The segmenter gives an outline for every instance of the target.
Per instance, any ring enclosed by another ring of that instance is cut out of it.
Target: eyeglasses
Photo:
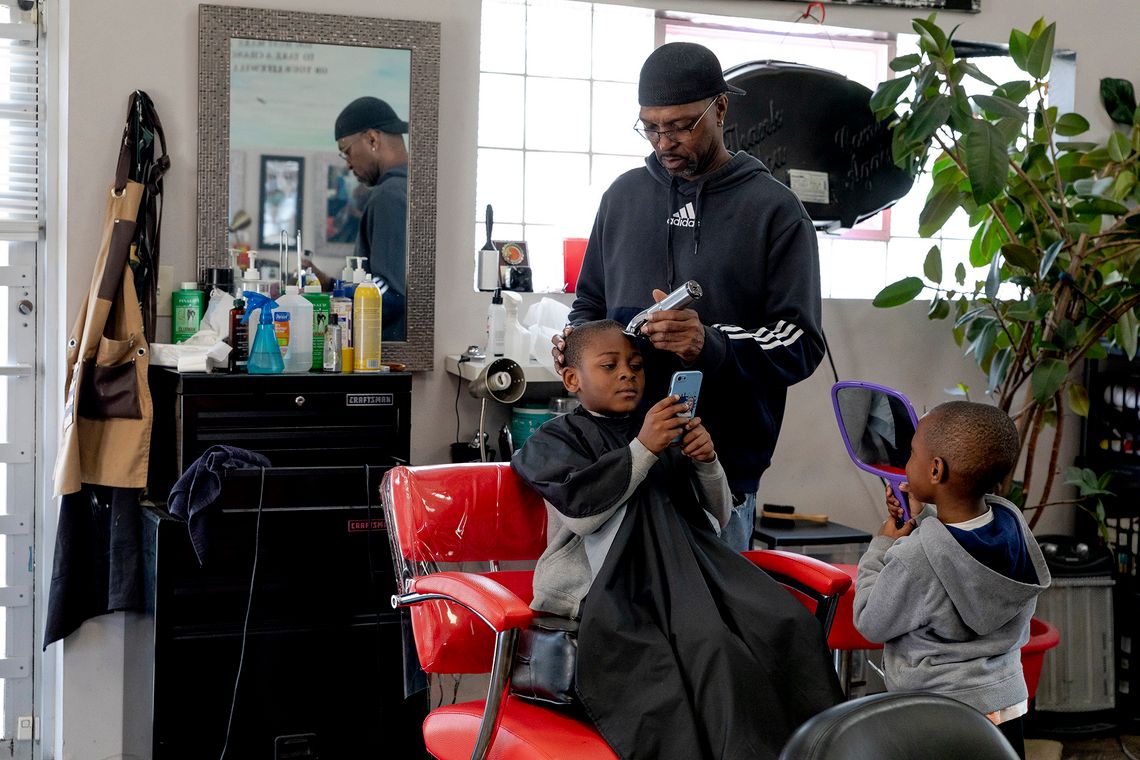
[[[343,148],[338,150],[338,155],[341,160],[347,160],[352,147],[352,146],[368,133],[366,131],[355,134]]]
[[[673,142],[681,142],[688,139],[712,106],[717,101],[717,97],[713,97],[700,116],[687,127],[676,127],[666,130],[649,129],[640,125],[640,119],[633,125],[633,129],[647,140],[651,142],[657,142],[663,137]]]

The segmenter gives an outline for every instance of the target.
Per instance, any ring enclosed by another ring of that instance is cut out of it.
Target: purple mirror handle
[[[900,490],[900,484],[906,480],[905,475],[882,475],[888,482],[893,493],[902,507],[902,521],[896,520],[896,527],[901,528],[903,524],[911,519],[911,513],[909,507],[908,495]]]

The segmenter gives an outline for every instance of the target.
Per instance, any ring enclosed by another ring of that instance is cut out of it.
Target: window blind
[[[39,179],[41,136],[39,121],[40,54],[37,23],[38,9],[21,10],[16,2],[9,0],[0,4],[0,241],[35,241],[39,237],[41,221],[41,205]]]

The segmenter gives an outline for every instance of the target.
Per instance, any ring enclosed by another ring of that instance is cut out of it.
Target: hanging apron
[[[52,578],[48,598],[44,648],[74,631],[85,619],[115,610],[140,609],[143,604],[140,497],[147,479],[153,412],[148,383],[149,347],[136,281],[146,281],[157,265],[157,240],[149,237],[151,230],[157,236],[157,219],[146,217],[154,195],[161,193],[161,177],[170,163],[164,154],[154,165],[146,164],[145,185],[130,178],[140,168],[140,158],[153,149],[153,142],[141,147],[137,115],[150,98],[138,90],[131,97],[114,183],[109,189],[100,245],[89,291],[68,338],[66,388],[61,440],[54,475],[55,494],[61,497]],[[140,213],[146,230],[139,230]]]

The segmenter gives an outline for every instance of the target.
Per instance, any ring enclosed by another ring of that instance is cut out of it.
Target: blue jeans
[[[745,499],[742,504],[734,508],[728,523],[721,531],[721,539],[732,548],[739,552],[751,549],[752,539],[754,528],[756,508],[756,492],[745,494]]]

